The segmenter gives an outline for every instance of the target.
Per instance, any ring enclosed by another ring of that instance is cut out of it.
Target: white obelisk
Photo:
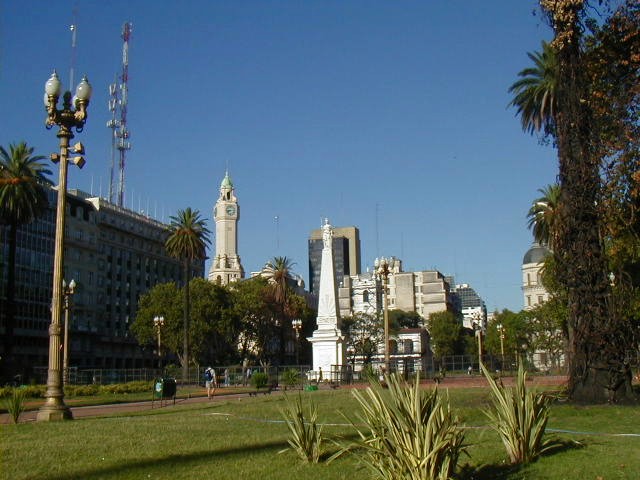
[[[317,328],[308,340],[312,343],[313,351],[313,369],[317,374],[321,369],[324,379],[330,379],[331,372],[336,371],[336,366],[345,366],[344,338],[341,334],[340,328],[341,324],[337,300],[337,288],[332,247],[333,229],[326,218],[325,223],[322,227],[323,233],[323,245],[321,265],[317,324]]]

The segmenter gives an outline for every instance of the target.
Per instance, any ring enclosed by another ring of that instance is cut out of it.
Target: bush
[[[292,450],[304,461],[308,463],[318,463],[322,452],[322,426],[317,424],[318,413],[316,404],[311,401],[308,402],[309,414],[309,418],[305,419],[301,396],[298,395],[296,402],[292,404],[286,397],[286,408],[281,411],[290,433],[290,438],[287,440]],[[279,453],[286,452],[286,448]]]
[[[465,449],[463,445],[464,434],[458,427],[458,419],[452,416],[448,400],[442,400],[436,389],[430,392],[420,389],[418,375],[412,386],[402,382],[399,376],[394,374],[385,377],[388,393],[378,384],[367,388],[363,393],[354,389],[353,394],[360,405],[362,412],[359,416],[359,424],[364,423],[368,429],[363,429],[354,422],[351,422],[360,438],[359,442],[346,446],[331,458],[333,459],[347,451],[356,448],[358,457],[372,472],[375,478],[389,479],[402,478],[410,478],[414,480],[443,480],[451,477],[456,467],[460,455]]]
[[[512,464],[529,463],[542,453],[551,447],[551,441],[543,441],[547,422],[549,417],[551,398],[543,393],[537,393],[526,388],[526,374],[522,362],[519,362],[518,372],[515,386],[511,388],[504,387],[502,384],[498,385],[483,365],[482,370],[491,388],[494,410],[484,412],[491,421],[491,427],[497,431],[506,449]]]
[[[64,390],[66,395],[73,396],[88,396],[97,395],[99,392],[99,386],[94,384],[90,385],[69,385],[65,386]]]
[[[255,372],[251,377],[251,385],[257,389],[264,388],[268,385],[268,376],[266,373],[260,372]]]
[[[24,411],[25,407],[24,403],[26,396],[26,389],[22,388],[14,388],[12,394],[5,402],[5,408],[8,410],[10,417],[16,425],[18,423],[20,415]]]
[[[300,384],[300,375],[297,369],[292,368],[285,371],[282,376],[282,380],[286,387],[294,387]]]

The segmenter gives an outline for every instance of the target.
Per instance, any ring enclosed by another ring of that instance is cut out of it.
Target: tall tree
[[[558,212],[557,237],[554,253],[560,283],[566,287],[569,313],[568,329],[569,337],[569,395],[573,400],[583,402],[599,402],[622,400],[630,393],[630,382],[621,355],[602,346],[612,342],[617,334],[617,325],[611,321],[608,300],[611,294],[599,216],[598,207],[601,189],[600,162],[592,137],[595,133],[592,106],[589,101],[590,85],[583,53],[583,22],[587,5],[586,0],[541,0],[541,5],[550,20],[555,36],[551,45],[557,53],[558,71],[556,89],[557,108],[554,116],[559,162],[559,179],[561,194]]]
[[[557,109],[557,102],[556,95],[558,68],[556,53],[550,44],[543,40],[541,52],[527,52],[528,56],[533,63],[533,67],[527,67],[517,74],[520,78],[509,87],[509,92],[515,95],[509,105],[515,107],[521,120],[522,128],[529,133],[542,132],[546,134],[553,134],[555,122],[555,113]]]
[[[431,339],[432,349],[436,357],[441,358],[444,356],[454,355],[460,350],[462,341],[462,326],[453,313],[448,311],[443,311],[430,314],[427,322],[427,326]]]
[[[45,156],[33,156],[33,148],[29,148],[24,141],[17,144],[10,144],[8,153],[5,148],[0,147],[0,224],[8,226],[8,237],[9,249],[7,261],[8,266],[6,292],[5,322],[4,349],[5,363],[12,361],[13,332],[14,328],[16,307],[15,302],[15,282],[17,233],[20,226],[30,223],[45,211],[48,205],[46,186],[52,183],[46,176],[52,173],[42,161]]]
[[[165,247],[169,255],[182,261],[183,265],[184,298],[183,315],[183,381],[188,380],[189,344],[189,325],[190,303],[189,285],[191,278],[192,262],[206,258],[206,247],[210,243],[209,236],[210,232],[206,227],[206,221],[200,217],[199,211],[188,208],[184,210],[179,210],[177,216],[172,216],[169,228],[169,235],[165,243]]]
[[[360,360],[366,365],[370,364],[373,358],[378,352],[378,346],[384,343],[384,329],[378,316],[365,313],[357,312],[353,316],[342,318],[342,331],[345,335],[347,339],[347,352],[351,357],[351,361],[355,363],[356,358]]]
[[[292,267],[296,264],[285,256],[278,256],[267,262],[263,270],[263,276],[268,280],[273,301],[276,307],[277,315],[277,321],[280,331],[279,349],[280,353],[280,362],[284,361],[286,333],[291,329],[287,329],[290,319],[300,315],[299,302],[291,302],[292,290],[288,283],[293,279]]]
[[[528,219],[528,226],[532,231],[535,240],[542,245],[547,245],[553,250],[556,242],[555,241],[558,206],[560,197],[560,187],[556,184],[551,184],[544,188],[538,190],[542,197],[535,199],[527,215]]]

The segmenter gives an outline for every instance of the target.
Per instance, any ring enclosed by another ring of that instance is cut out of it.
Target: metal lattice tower
[[[109,110],[113,116],[107,123],[107,127],[112,130],[111,165],[109,191],[109,201],[113,203],[115,194],[114,187],[115,165],[116,151],[118,151],[118,169],[119,175],[117,191],[117,205],[122,207],[124,203],[125,183],[125,168],[126,152],[131,149],[131,144],[128,140],[130,135],[127,125],[128,87],[128,58],[129,42],[132,30],[132,23],[126,22],[123,26],[122,34],[123,44],[123,66],[119,85],[118,78],[109,86]]]

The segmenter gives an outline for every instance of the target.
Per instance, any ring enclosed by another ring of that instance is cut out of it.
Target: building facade
[[[68,283],[73,279],[77,285],[74,295],[70,297],[69,323],[70,333],[69,366],[83,368],[137,368],[153,365],[153,351],[141,348],[129,332],[129,325],[134,321],[139,297],[158,283],[173,282],[182,283],[180,262],[166,255],[164,244],[168,234],[168,226],[149,217],[75,190],[69,190],[66,216],[64,280]],[[48,365],[48,329],[51,319],[50,307],[52,294],[56,191],[51,188],[48,192],[49,207],[41,218],[19,229],[16,265],[16,301],[17,305],[13,353],[23,367],[23,373],[28,376],[33,368]],[[0,240],[4,259],[8,248],[6,228],[0,226]],[[194,263],[193,275],[202,277],[204,273],[204,261]],[[2,268],[0,285],[3,302],[6,292],[6,269]],[[5,318],[3,308],[0,312],[0,327],[4,333]]]
[[[548,248],[534,241],[531,247],[524,255],[522,265],[522,281],[523,301],[524,309],[529,310],[545,302],[549,299],[549,294],[542,283],[541,274],[541,270],[544,264],[544,259],[551,253]]]
[[[463,328],[475,329],[479,327],[484,331],[487,326],[487,311],[485,303],[473,288],[468,284],[457,284],[453,290],[454,294],[457,298],[456,302],[459,304],[461,313],[463,318]]]
[[[333,245],[333,255],[335,267],[336,279],[339,285],[343,282],[345,277],[361,274],[360,244],[359,229],[353,226],[348,227],[338,227],[334,228]],[[322,229],[316,229],[311,232],[308,242],[309,276],[309,286],[310,292],[317,295],[319,290],[323,243],[322,238]]]
[[[240,213],[238,202],[231,179],[227,171],[220,185],[219,197],[212,212],[215,223],[215,254],[213,258],[208,276],[209,281],[225,285],[244,278],[244,272],[237,249],[238,239],[238,224]]]

